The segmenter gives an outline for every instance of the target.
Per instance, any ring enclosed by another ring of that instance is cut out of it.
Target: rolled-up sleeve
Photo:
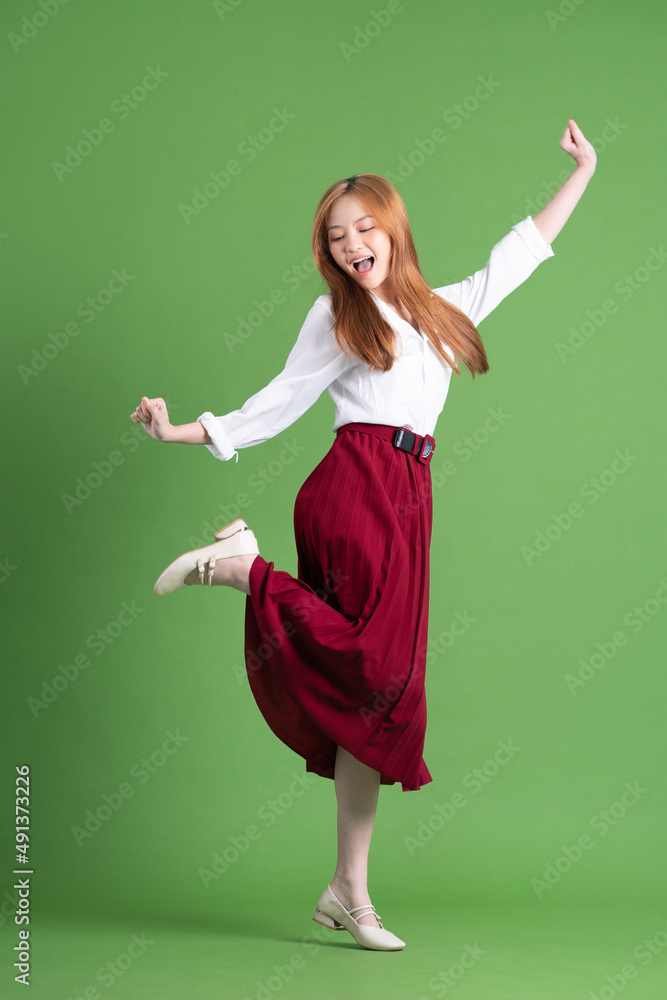
[[[307,315],[283,369],[271,382],[247,400],[241,408],[218,417],[208,410],[197,418],[207,430],[213,444],[205,445],[213,456],[225,462],[235,456],[238,463],[238,448],[244,448],[265,442],[285,429],[314,404],[324,390],[348,368],[358,363],[358,359],[345,353],[336,341],[332,316],[326,296],[319,296]]]
[[[451,302],[464,312],[476,326],[508,295],[529,277],[542,261],[555,255],[551,245],[545,242],[531,216],[527,217],[512,227],[509,233],[492,248],[489,259],[486,266],[460,282],[432,289],[435,293]]]

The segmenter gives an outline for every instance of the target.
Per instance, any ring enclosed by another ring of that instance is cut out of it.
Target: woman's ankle
[[[234,575],[231,585],[249,596],[250,594],[250,585],[249,578],[251,565],[258,556],[255,554],[245,554],[237,557],[237,561],[238,570]]]
[[[362,901],[369,897],[366,877],[358,876],[334,875],[331,884],[335,892],[337,888],[347,900],[358,899]]]

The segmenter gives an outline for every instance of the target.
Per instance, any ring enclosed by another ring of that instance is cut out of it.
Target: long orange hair
[[[320,200],[313,224],[312,247],[316,264],[330,290],[336,339],[346,354],[353,353],[374,370],[387,371],[394,365],[396,335],[370,294],[339,267],[330,253],[328,230],[331,207],[338,197],[350,193],[358,196],[369,212],[389,234],[392,247],[388,271],[388,281],[398,299],[415,319],[445,363],[459,376],[458,362],[462,361],[473,375],[489,371],[487,356],[479,333],[469,317],[454,305],[432,292],[421,272],[405,206],[398,192],[392,184],[376,173],[356,174],[331,185]],[[445,345],[453,352],[454,360],[445,352]]]

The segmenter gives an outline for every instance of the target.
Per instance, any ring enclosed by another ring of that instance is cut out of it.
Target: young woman
[[[315,216],[312,238],[314,259],[330,291],[313,303],[282,371],[239,409],[217,417],[207,410],[193,423],[172,427],[163,398],[144,398],[130,417],[158,441],[203,444],[222,462],[238,456],[237,450],[266,441],[288,427],[328,389],[336,405],[333,445],[299,490],[293,511],[298,564],[296,578],[261,557],[254,534],[241,518],[215,533],[216,542],[178,557],[160,576],[154,587],[159,596],[192,584],[226,585],[245,593],[245,657],[250,687],[271,731],[306,760],[306,770],[334,780],[337,803],[338,858],[334,876],[319,898],[314,919],[334,929],[347,929],[361,946],[376,950],[398,950],[406,943],[383,927],[368,894],[367,863],[380,785],[401,782],[402,791],[417,790],[432,779],[422,755],[426,724],[425,676],[432,507],[430,469],[436,420],[444,405],[452,373],[462,361],[474,376],[490,368],[476,325],[553,253],[550,245],[574,209],[596,167],[596,153],[574,121],[569,120],[559,144],[575,160],[576,169],[536,217],[527,216],[493,247],[486,266],[461,282],[431,289],[421,274],[405,207],[396,189],[377,174],[359,174],[334,183],[323,195]]]

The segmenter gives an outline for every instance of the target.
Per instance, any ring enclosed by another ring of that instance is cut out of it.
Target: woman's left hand
[[[578,167],[582,167],[594,172],[596,167],[597,157],[594,147],[585,137],[575,121],[570,118],[559,144],[562,149],[573,157]]]

